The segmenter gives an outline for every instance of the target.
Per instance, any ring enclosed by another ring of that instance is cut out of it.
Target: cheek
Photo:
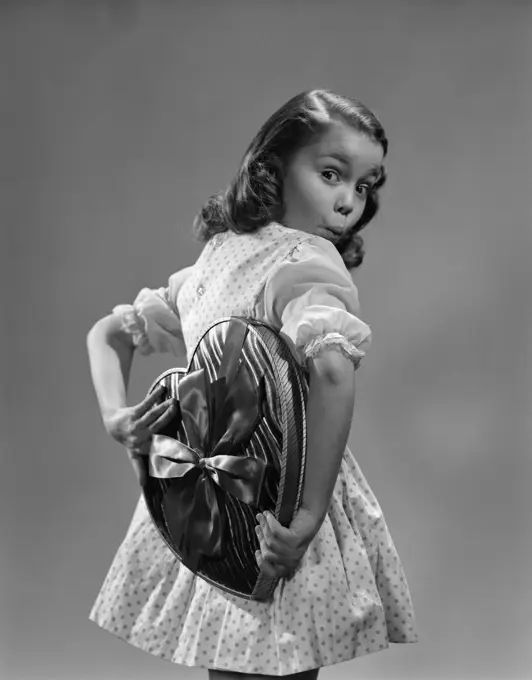
[[[356,220],[354,221],[358,221],[364,211],[366,205],[366,201],[358,201],[354,208],[353,213],[351,216],[351,221],[356,215]]]
[[[313,193],[312,189],[309,185],[308,181],[302,181],[302,177],[298,177],[296,181],[287,181],[285,185],[285,203],[289,210],[300,212],[307,212],[313,200]]]
[[[285,189],[285,204],[288,214],[296,215],[306,220],[315,220],[317,215],[322,213],[324,209],[324,204],[329,198],[327,190],[320,178],[315,172],[307,172],[303,169],[299,169],[299,171],[286,178]]]
[[[299,201],[309,210],[314,210],[320,206],[326,198],[327,193],[323,184],[319,179],[312,175],[311,174],[299,187]]]

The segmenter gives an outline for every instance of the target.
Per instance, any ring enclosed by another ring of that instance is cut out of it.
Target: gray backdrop
[[[91,325],[118,303],[131,302],[142,286],[164,286],[170,273],[193,262],[201,250],[189,231],[194,214],[209,194],[225,186],[258,126],[291,95],[310,87],[327,87],[356,96],[381,115],[391,142],[382,213],[366,232],[367,258],[357,275],[363,320],[372,327],[375,339],[358,377],[357,407],[349,443],[382,504],[404,564],[416,607],[422,639],[418,645],[399,647],[321,671],[322,678],[532,678],[529,511],[531,412],[530,310],[531,6],[525,2],[318,1],[106,2],[2,2],[0,48],[2,107],[3,377],[2,452],[1,644],[5,678],[91,680],[205,678],[206,671],[175,666],[125,645],[87,620],[90,608],[130,520],[139,492],[124,451],[104,433],[88,370],[85,339]],[[154,377],[175,362],[165,355],[135,361],[130,403],[140,400]]]

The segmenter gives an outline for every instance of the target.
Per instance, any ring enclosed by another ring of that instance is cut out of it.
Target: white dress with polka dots
[[[89,616],[92,621],[129,643],[170,662],[188,666],[281,676],[330,665],[388,648],[390,643],[409,643],[418,641],[412,601],[402,566],[382,512],[350,449],[346,446],[327,517],[290,580],[281,579],[270,602],[248,601],[215,588],[183,566],[168,548],[152,524],[142,496]],[[338,252],[328,240],[273,223],[252,234],[225,233],[214,236],[206,245],[195,264],[172,275],[166,288],[142,290],[132,305],[121,305],[115,308],[142,355],[155,351],[191,354],[207,326],[222,316],[241,315],[257,317],[278,328],[301,363],[331,343],[358,365],[370,343],[371,329],[358,318],[358,292]]]

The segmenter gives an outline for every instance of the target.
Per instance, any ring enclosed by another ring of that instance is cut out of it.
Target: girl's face
[[[285,171],[283,188],[285,209],[281,222],[287,227],[318,235],[333,242],[337,241],[343,231],[356,224],[364,209],[367,196],[379,176],[384,156],[383,147],[378,143],[373,141],[365,134],[341,122],[333,121],[325,132],[312,142],[295,153]]]

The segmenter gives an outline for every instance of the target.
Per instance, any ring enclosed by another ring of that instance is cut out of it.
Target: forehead
[[[339,121],[335,121],[307,147],[311,155],[317,158],[330,156],[334,157],[339,156],[344,158],[346,162],[357,168],[378,167],[382,164],[384,153],[382,146],[368,137],[366,133],[357,130]]]

